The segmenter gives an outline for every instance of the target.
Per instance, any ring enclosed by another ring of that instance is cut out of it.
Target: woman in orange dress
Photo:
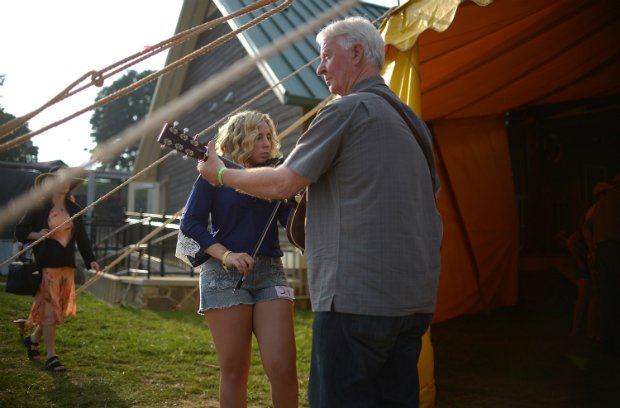
[[[65,317],[76,315],[76,309],[74,279],[75,267],[75,247],[76,243],[85,264],[95,271],[100,270],[94,256],[81,216],[68,222],[33,248],[34,258],[42,271],[42,282],[34,300],[27,323],[36,326],[32,334],[23,338],[23,344],[27,349],[28,359],[39,359],[38,342],[43,335],[47,354],[45,369],[55,372],[65,371],[65,367],[58,358],[55,346],[56,326],[63,324]],[[25,215],[16,226],[15,235],[18,241],[25,243],[39,239],[53,229],[62,224],[82,209],[74,201],[70,192],[82,181],[77,180],[65,183],[58,188],[47,203]],[[39,186],[47,177],[55,177],[57,168],[47,173],[41,174],[35,181],[35,186]]]

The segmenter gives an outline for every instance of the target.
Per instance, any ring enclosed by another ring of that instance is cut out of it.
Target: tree
[[[0,161],[28,163],[33,163],[37,162],[38,152],[38,147],[34,146],[31,140],[28,140],[6,151],[0,152]],[[5,143],[18,137],[24,134],[31,133],[27,125],[27,124],[20,127],[6,137],[0,138],[0,143]],[[0,105],[0,125],[8,122],[15,118],[15,116],[5,112],[3,107]],[[4,75],[0,75],[0,86],[2,86],[4,81]]]
[[[90,122],[92,129],[91,138],[98,144],[108,141],[112,137],[123,131],[129,126],[146,116],[149,110],[155,88],[156,82],[152,81],[147,84],[120,98],[95,109]],[[153,72],[148,70],[139,73],[134,70],[130,70],[119,79],[115,81],[109,87],[105,87],[97,94],[96,102],[140,80]],[[132,171],[138,148],[137,144],[126,149],[122,154],[112,161],[102,164],[104,169],[111,170]]]

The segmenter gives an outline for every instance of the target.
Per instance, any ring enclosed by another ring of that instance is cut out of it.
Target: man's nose
[[[325,70],[323,63],[322,61],[317,68],[316,71],[317,76],[321,76]]]

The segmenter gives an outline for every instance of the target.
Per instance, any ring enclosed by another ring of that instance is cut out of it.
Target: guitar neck
[[[199,142],[196,138],[189,135],[187,129],[180,130],[176,124],[165,123],[157,140],[161,145],[182,153],[187,157],[192,157],[198,160],[205,160],[209,157],[208,148]],[[245,168],[237,163],[218,155],[226,167],[236,169]],[[277,157],[268,160],[260,166],[277,166],[283,162],[283,157]]]
[[[192,157],[198,160],[207,160],[209,153],[208,148],[187,133],[187,129],[181,130],[174,124],[165,123],[157,140],[160,144],[183,154],[187,157]],[[218,156],[224,163],[226,167],[231,168],[240,169],[244,167],[224,157]]]
[[[219,155],[218,156],[218,157],[224,164],[227,168],[238,169],[243,169],[244,167],[230,160]],[[208,158],[208,154],[206,154],[203,159],[204,160],[206,160]]]

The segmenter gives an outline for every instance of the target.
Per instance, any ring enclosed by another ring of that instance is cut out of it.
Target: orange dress
[[[74,275],[75,271],[73,267],[43,267],[41,285],[35,297],[28,320],[28,324],[58,325],[62,324],[66,316],[76,316],[76,309]],[[70,242],[74,227],[73,222],[69,221],[46,239],[56,240],[56,244],[66,247]],[[70,218],[65,208],[55,207],[49,211],[48,220],[49,229],[53,229]]]

